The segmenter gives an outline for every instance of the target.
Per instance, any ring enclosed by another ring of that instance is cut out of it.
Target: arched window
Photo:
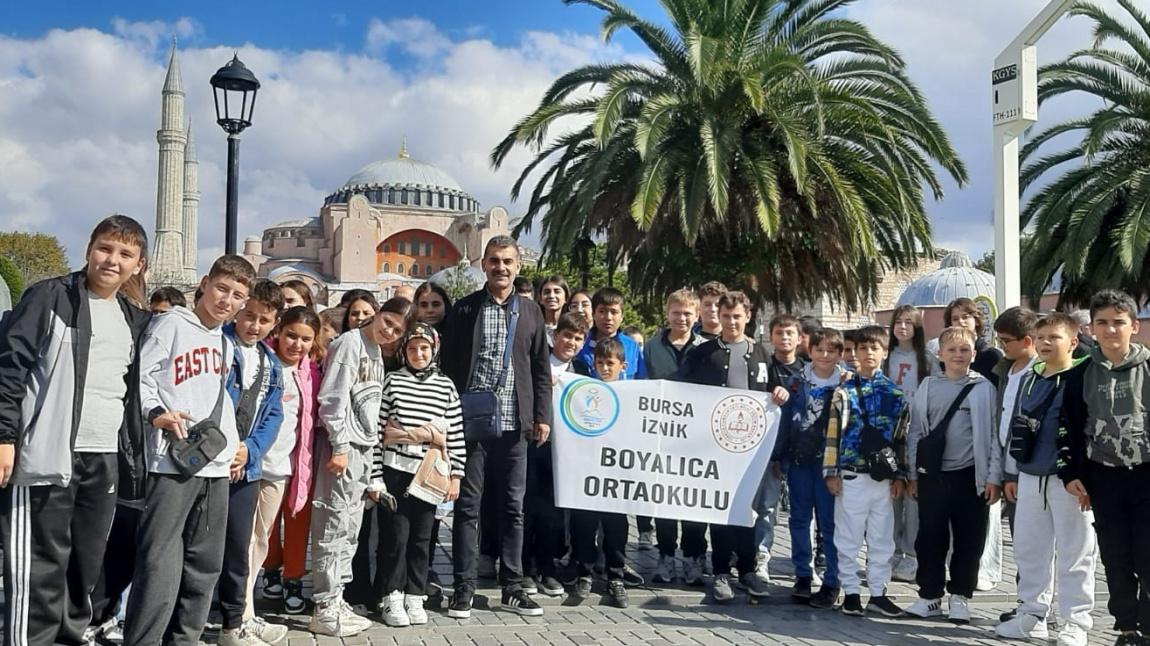
[[[405,248],[405,242],[401,240],[397,242],[397,253],[401,254],[405,254],[406,253]]]
[[[414,205],[420,206],[422,202],[422,192],[417,190],[414,193]]]
[[[403,263],[398,263],[397,266],[397,273],[402,274],[404,273],[405,268]]]
[[[390,271],[390,263],[388,262],[384,262],[382,268],[383,273],[389,273]]]
[[[426,276],[430,276],[433,274],[433,270],[432,265],[428,264],[425,268],[425,274]]]
[[[390,253],[390,244],[386,243],[382,245],[382,253]]]
[[[416,277],[419,273],[419,268],[418,264],[413,264],[411,268],[411,275]]]
[[[387,202],[390,204],[396,204],[396,190],[392,187],[388,192]]]
[[[453,194],[449,198],[449,208],[453,210],[455,210],[456,206],[455,205],[456,198]]]
[[[439,209],[444,207],[444,194],[439,192],[438,197],[438,205]]]
[[[409,204],[409,192],[404,188],[401,192],[401,203],[405,205]]]

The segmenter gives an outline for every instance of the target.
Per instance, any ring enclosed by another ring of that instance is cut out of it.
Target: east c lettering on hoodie
[[[145,334],[141,350],[141,402],[143,415],[158,407],[168,411],[182,411],[192,418],[188,426],[210,417],[220,393],[222,374],[230,365],[221,354],[221,328],[206,328],[193,312],[183,307],[177,307],[164,314],[155,317]],[[227,446],[214,461],[199,472],[198,477],[228,477],[230,464],[239,445],[234,410],[230,397],[224,396],[219,426],[227,439]],[[167,432],[148,425],[145,430],[147,444],[149,473],[180,474],[172,465],[168,456]],[[234,350],[228,341],[226,357],[231,357]]]

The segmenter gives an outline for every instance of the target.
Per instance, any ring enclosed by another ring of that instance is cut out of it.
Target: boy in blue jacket
[[[260,280],[254,285],[249,299],[232,324],[224,327],[224,334],[235,343],[227,390],[235,406],[240,445],[231,464],[228,515],[223,566],[218,585],[218,594],[223,620],[219,643],[224,646],[248,646],[281,641],[286,635],[286,627],[267,624],[261,619],[254,619],[245,624],[243,620],[248,572],[248,551],[259,494],[260,466],[263,455],[274,442],[282,420],[282,370],[278,358],[263,342],[278,322],[283,305],[283,295],[280,286],[270,280]]]
[[[592,297],[592,327],[583,347],[572,362],[577,369],[595,378],[600,378],[594,366],[594,350],[598,342],[605,338],[613,338],[621,344],[624,352],[626,367],[623,373],[619,376],[619,380],[644,379],[648,377],[641,349],[635,341],[620,331],[620,327],[623,317],[624,298],[620,291],[611,287],[603,287],[596,291]]]

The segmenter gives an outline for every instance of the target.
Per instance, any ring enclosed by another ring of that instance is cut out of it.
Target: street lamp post
[[[226,204],[225,253],[232,254],[237,253],[237,231],[239,134],[250,125],[256,97],[260,84],[252,72],[234,55],[232,60],[218,70],[210,79],[214,94],[217,122],[228,135],[228,150]]]
[[[992,78],[996,192],[995,197],[995,254],[996,304],[1000,312],[1021,302],[1019,201],[1019,137],[1038,119],[1037,62],[1036,42],[1073,6],[1074,0],[1052,0],[1026,27],[995,60]]]

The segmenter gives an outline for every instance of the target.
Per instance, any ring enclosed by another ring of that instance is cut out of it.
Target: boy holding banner
[[[681,289],[671,293],[666,302],[665,310],[668,327],[655,335],[644,347],[643,357],[649,379],[669,379],[677,371],[690,350],[704,343],[704,337],[695,333],[692,327],[698,317],[700,299],[691,289]],[[684,563],[684,582],[689,585],[702,585],[707,544],[705,523],[682,521],[682,547]],[[680,520],[658,518],[654,520],[659,556],[657,568],[653,576],[654,581],[660,583],[671,583],[676,574],[676,544],[679,540]]]
[[[750,300],[743,292],[734,291],[725,293],[719,300],[719,315],[722,326],[721,336],[702,344],[688,353],[675,378],[682,381],[704,385],[767,392],[769,377],[767,368],[771,356],[764,347],[745,335],[745,329],[751,310]],[[755,574],[756,547],[753,527],[710,525],[713,546],[712,563],[714,574],[712,596],[716,602],[726,602],[733,598],[730,577],[730,555],[736,553],[739,582],[752,597],[769,597],[767,582]],[[784,388],[776,388],[773,392],[774,403],[781,405],[788,397]]]
[[[905,440],[908,412],[903,392],[880,370],[886,352],[887,332],[879,326],[867,326],[853,333],[855,356],[858,366],[856,376],[841,386],[832,402],[833,409],[828,424],[823,470],[827,488],[835,498],[834,545],[838,553],[839,574],[845,596],[841,611],[846,615],[863,616],[857,558],[865,539],[867,547],[867,581],[870,593],[867,610],[888,617],[901,617],[902,611],[885,593],[891,574],[891,562],[894,552],[894,520],[892,499],[902,495],[906,470],[901,457]]]
[[[629,529],[626,515],[617,513],[571,509],[570,514],[572,549],[577,565],[578,576],[575,586],[574,596],[580,600],[588,598],[591,593],[593,569],[598,557],[595,534],[602,527],[602,547],[608,584],[607,596],[609,601],[618,608],[627,608],[628,598],[624,582],[625,552]],[[600,380],[608,383],[620,380],[627,367],[625,348],[617,339],[607,337],[598,341],[593,354],[594,368]]]

